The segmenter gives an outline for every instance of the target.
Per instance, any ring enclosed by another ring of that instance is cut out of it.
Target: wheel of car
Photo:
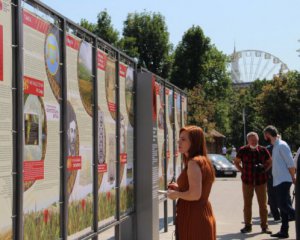
[[[217,178],[220,174],[218,170],[217,170],[215,166],[213,166],[215,171],[215,175]]]

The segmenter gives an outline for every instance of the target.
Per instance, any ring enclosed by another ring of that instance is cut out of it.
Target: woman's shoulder
[[[191,164],[196,165],[196,164],[200,166],[201,168],[203,165],[204,164],[209,160],[204,156],[196,156],[194,157],[191,159],[190,158],[189,164]]]

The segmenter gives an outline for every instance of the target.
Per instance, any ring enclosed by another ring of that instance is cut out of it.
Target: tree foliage
[[[281,134],[283,139],[287,141],[293,149],[300,145],[300,117],[299,113],[300,99],[300,74],[296,72],[290,72],[288,74],[274,77],[271,81],[261,80],[254,81],[248,88],[239,89],[233,96],[231,100],[231,125],[232,133],[230,136],[230,142],[236,146],[240,146],[243,145],[243,121],[242,112],[245,108],[246,122],[246,132],[255,131],[260,135],[260,143],[265,144],[262,131],[268,125],[272,125],[276,126]]]
[[[169,42],[169,35],[165,21],[164,17],[159,13],[153,13],[144,12],[140,13],[129,13],[126,20],[124,21],[123,38],[120,42],[121,49],[130,56],[138,59],[139,65],[145,67],[151,71],[163,77],[167,77],[170,71],[171,63],[170,52],[172,48]]]
[[[189,102],[189,108],[192,109],[193,116],[192,118],[195,124],[204,125],[203,118],[211,122],[213,126],[224,134],[229,134],[230,130],[229,113],[230,109],[229,97],[232,92],[230,79],[226,69],[227,57],[214,46],[210,43],[210,39],[204,35],[202,29],[198,26],[193,26],[185,33],[181,41],[177,47],[174,54],[174,62],[171,77],[171,82],[180,87],[191,91]],[[200,101],[198,94],[201,94],[202,101]],[[207,116],[204,114],[209,113]]]
[[[195,86],[199,84],[204,85],[206,79],[207,79],[204,73],[206,68],[204,66],[207,60],[207,53],[210,49],[210,39],[204,35],[202,29],[198,26],[194,26],[189,29],[184,35],[181,42],[178,45],[175,51],[174,56],[174,61],[171,78],[172,83],[176,85],[181,88],[191,89]]]
[[[277,127],[282,136],[282,138],[288,142],[293,148],[300,145],[300,72],[288,72],[290,73],[276,77],[268,84],[263,87],[263,91],[256,98],[258,103],[256,108],[259,115],[263,116],[263,121],[265,125],[271,124]]]
[[[87,20],[85,19],[81,19],[80,24],[80,26],[84,27],[84,28],[93,33],[110,44],[117,46],[119,38],[119,34],[117,30],[115,30],[112,24],[110,16],[106,10],[104,10],[99,13],[97,17],[97,23],[91,23]]]

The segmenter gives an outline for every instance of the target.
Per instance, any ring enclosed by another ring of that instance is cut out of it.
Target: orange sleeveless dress
[[[199,163],[201,169],[202,175],[202,193],[200,199],[196,201],[188,201],[181,199],[177,200],[176,215],[176,240],[216,240],[216,224],[211,205],[208,199],[210,194],[211,188],[213,183],[212,178],[210,167],[208,162],[206,162],[210,160],[205,160],[201,159],[198,163]],[[177,183],[179,187],[179,191],[183,192],[188,190],[189,186],[187,172],[187,167],[185,167],[180,175],[177,180]]]

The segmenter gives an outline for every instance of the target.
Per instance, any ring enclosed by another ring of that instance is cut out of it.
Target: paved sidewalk
[[[258,204],[255,195],[253,199],[253,232],[248,234],[241,234],[239,230],[243,227],[243,206],[242,187],[239,175],[237,178],[218,178],[213,186],[210,198],[217,223],[217,240],[226,240],[243,239],[256,240],[275,239],[266,234],[261,234]],[[169,218],[168,232],[164,234],[163,229],[162,219],[160,219],[160,240],[175,240],[173,233],[175,229],[172,223],[172,217]],[[279,231],[281,223],[276,223],[269,219],[269,229],[275,233]],[[296,239],[295,228],[295,222],[290,222],[289,239]],[[168,207],[169,216],[171,216],[172,208],[172,202],[169,201]],[[163,212],[162,203],[160,206],[160,217],[162,217]]]

